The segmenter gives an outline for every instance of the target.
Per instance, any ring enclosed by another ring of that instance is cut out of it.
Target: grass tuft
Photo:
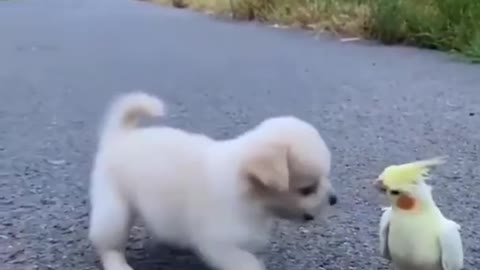
[[[459,53],[471,58],[475,62],[480,62],[480,0],[475,0],[150,0],[181,7],[188,7],[198,10],[205,10],[220,14],[226,14],[233,13],[234,18],[242,20],[254,20],[298,26],[310,29],[330,31],[340,35],[356,36],[379,40],[387,44],[404,44]]]

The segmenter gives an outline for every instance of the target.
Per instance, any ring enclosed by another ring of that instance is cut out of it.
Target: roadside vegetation
[[[310,29],[328,31],[344,36],[352,36],[379,40],[387,44],[406,44],[440,50],[457,52],[467,56],[476,61],[480,61],[480,0],[150,0],[183,8],[187,7],[198,10],[207,11],[217,14],[233,14],[234,18],[242,20],[255,20],[273,23],[298,26]]]

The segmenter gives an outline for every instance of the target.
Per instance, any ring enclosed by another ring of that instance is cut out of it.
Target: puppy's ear
[[[288,152],[288,150],[286,146],[278,144],[267,144],[259,147],[252,152],[244,165],[244,170],[249,180],[254,182],[253,184],[259,185],[266,188],[273,189],[277,191],[287,191],[289,188]]]

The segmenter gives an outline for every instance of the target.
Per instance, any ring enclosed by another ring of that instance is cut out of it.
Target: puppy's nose
[[[310,221],[314,220],[314,216],[310,214],[306,213],[303,215],[304,222],[305,221]]]
[[[329,195],[328,201],[329,199],[329,204],[332,206],[336,204],[337,204],[337,202],[338,200],[336,195]]]

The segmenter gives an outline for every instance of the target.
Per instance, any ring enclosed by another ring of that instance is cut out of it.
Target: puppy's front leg
[[[234,246],[220,245],[203,245],[198,248],[199,255],[211,266],[219,270],[265,270],[265,266],[256,256],[249,252]]]

